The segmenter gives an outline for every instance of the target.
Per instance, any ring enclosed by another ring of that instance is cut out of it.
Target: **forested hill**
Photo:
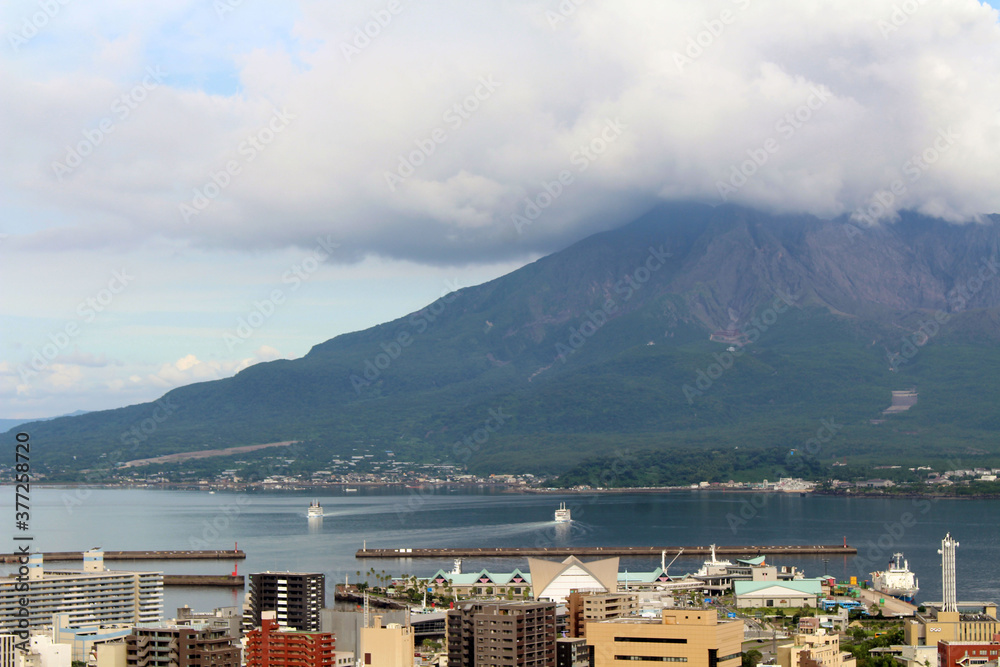
[[[32,442],[44,442],[37,461],[56,471],[169,453],[290,440],[305,441],[304,454],[318,465],[361,446],[392,450],[409,460],[452,461],[478,471],[558,472],[617,449],[665,453],[681,448],[794,447],[812,436],[826,417],[844,425],[822,449],[822,457],[871,453],[898,458],[956,453],[980,457],[995,453],[1000,416],[993,397],[1000,395],[998,228],[996,216],[980,224],[955,225],[915,215],[872,229],[805,216],[775,216],[734,206],[663,205],[622,228],[598,234],[493,281],[461,290],[400,319],[320,343],[301,359],[258,364],[231,378],[177,388],[162,398],[172,406],[168,416],[137,437],[135,429],[155,416],[156,402],[31,424]],[[877,425],[894,389],[918,388],[918,405]]]

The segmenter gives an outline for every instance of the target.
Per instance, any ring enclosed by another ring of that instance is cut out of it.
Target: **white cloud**
[[[8,399],[11,407],[16,406],[17,413],[13,417],[50,417],[70,411],[57,406],[75,406],[71,409],[101,409],[111,405],[125,405],[151,400],[174,388],[196,382],[215,380],[229,377],[254,364],[288,357],[273,347],[262,345],[246,358],[225,361],[213,360],[205,361],[192,354],[188,354],[172,362],[163,363],[145,373],[132,372],[142,367],[133,365],[122,371],[117,369],[121,362],[99,364],[63,363],[57,360],[34,372],[28,380],[21,378],[19,371],[8,362],[0,362],[0,395]],[[74,355],[86,360],[94,356],[78,352]]]
[[[189,354],[171,363],[163,363],[157,372],[148,375],[144,378],[134,378],[133,385],[140,386],[144,384],[166,390],[197,382],[213,380],[229,377],[250,366],[263,361],[271,361],[283,357],[279,351],[264,344],[254,352],[253,356],[233,361],[202,361],[193,354]]]
[[[288,39],[248,44],[228,58],[244,89],[233,95],[205,94],[170,79],[190,78],[177,47],[192,35],[179,31],[174,47],[144,61],[171,74],[120,121],[111,106],[143,78],[143,67],[124,75],[109,54],[141,52],[166,16],[152,16],[142,31],[97,41],[90,52],[93,75],[60,76],[80,64],[56,58],[42,73],[30,67],[4,67],[4,139],[11,147],[2,172],[8,187],[21,187],[29,205],[57,208],[57,231],[36,231],[49,244],[122,244],[162,234],[213,247],[264,248],[301,243],[328,232],[356,250],[439,262],[523,253],[526,247],[549,249],[613,218],[622,196],[718,199],[717,183],[775,131],[776,121],[800,107],[816,87],[832,95],[731,200],[754,205],[832,215],[851,211],[902,173],[904,163],[932,143],[939,129],[952,127],[961,138],[897,203],[958,218],[1000,209],[1000,194],[989,182],[1000,169],[1000,80],[1000,31],[995,10],[971,0],[922,4],[895,27],[893,0],[842,0],[813,3],[718,0],[707,3],[589,0],[551,29],[546,11],[558,11],[558,3],[409,5],[350,63],[340,50],[369,12],[306,3]],[[537,240],[517,239],[509,218],[519,201],[568,167],[573,151],[594,139],[606,117],[625,121],[629,132],[590,165],[533,231]],[[231,160],[241,169],[193,224],[184,224],[177,209]],[[50,167],[105,116],[114,128],[62,183]],[[394,194],[383,176],[438,128],[447,136]],[[484,75],[501,82],[496,90],[448,122],[445,114],[473,94]],[[277,134],[267,128],[275,109],[285,109],[295,117]],[[211,40],[194,42],[213,58],[221,58]],[[225,21],[201,26],[228,35]],[[17,56],[28,62],[43,56],[26,50]],[[678,68],[677,53],[689,60]]]
[[[15,305],[17,330],[4,351],[15,364],[76,316],[74,308],[110,270],[126,266],[141,276],[109,312],[81,329],[80,343],[94,358],[59,358],[62,370],[27,388],[2,372],[3,392],[18,391],[19,410],[58,413],[89,405],[97,386],[124,401],[148,399],[155,389],[226,375],[275,353],[265,350],[228,359],[220,338],[255,301],[282,284],[281,275],[319,237],[332,237],[344,251],[324,264],[322,276],[343,271],[341,286],[370,291],[372,256],[397,259],[393,271],[411,271],[412,263],[452,266],[514,265],[626,220],[658,198],[720,202],[719,187],[766,145],[777,146],[728,200],[769,209],[835,216],[869,204],[875,192],[902,178],[907,188],[887,208],[911,208],[959,222],[1000,208],[1000,78],[1000,27],[996,10],[972,0],[942,0],[899,15],[897,0],[709,0],[589,0],[566,12],[558,0],[510,0],[502,3],[410,2],[348,62],[343,49],[383,3],[243,3],[222,17],[205,1],[141,6],[106,0],[66,5],[23,46],[0,50],[0,145],[0,195],[6,203],[1,252],[18,256],[18,276],[43,258],[49,264],[3,303]],[[347,297],[300,296],[255,339],[301,355],[308,347],[301,329],[309,304]],[[510,219],[565,170],[574,179],[521,235]],[[0,7],[0,33],[15,34],[38,7],[29,1]],[[931,148],[943,130],[956,139],[913,179],[913,159]],[[384,177],[416,152],[420,165],[392,192]],[[205,209],[185,222],[178,207],[194,202],[195,191],[215,195]],[[74,151],[90,153],[60,178],[52,163],[67,163]],[[352,294],[351,324],[361,321],[366,298]],[[600,137],[609,119],[626,128],[612,142]],[[42,408],[46,391],[78,404]],[[44,312],[49,321],[30,323],[24,304]],[[266,268],[262,279],[246,269],[253,259]],[[107,256],[142,258],[109,265]],[[794,117],[812,99],[807,121]],[[114,357],[123,367],[98,365]]]

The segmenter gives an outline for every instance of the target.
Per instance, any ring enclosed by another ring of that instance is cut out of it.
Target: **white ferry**
[[[560,504],[560,508],[555,511],[554,516],[554,521],[557,523],[567,523],[572,521],[571,514],[571,510],[567,508],[564,502]]]
[[[307,511],[307,518],[319,518],[323,516],[323,509],[318,500],[313,500],[309,507]]]
[[[711,557],[710,560],[706,560],[698,571],[693,576],[694,578],[707,579],[726,575],[728,571],[734,564],[728,560],[717,560],[716,555],[716,544],[710,544]]]
[[[909,570],[908,562],[904,560],[902,553],[895,553],[890,561],[887,569],[883,571],[872,572],[872,588],[878,591],[911,602],[919,589],[917,580],[914,573]]]

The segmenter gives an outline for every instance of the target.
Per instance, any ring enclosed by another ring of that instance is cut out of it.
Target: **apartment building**
[[[104,568],[103,552],[92,550],[84,553],[84,569],[75,571],[57,570],[45,571],[42,553],[34,553],[29,556],[27,582],[19,582],[17,578],[0,579],[0,633],[13,633],[19,626],[22,597],[27,599],[28,630],[35,631],[52,626],[54,615],[67,614],[69,626],[93,626],[156,621],[161,617],[163,605],[163,572],[108,571]]]
[[[449,667],[555,667],[555,615],[556,605],[552,602],[522,602],[477,601],[462,603],[448,612],[447,625]]]
[[[244,627],[245,631],[262,626],[262,612],[270,610],[277,612],[275,619],[278,624],[301,631],[316,632],[321,630],[320,610],[325,606],[325,575],[320,573],[263,572],[250,574],[249,608]]]

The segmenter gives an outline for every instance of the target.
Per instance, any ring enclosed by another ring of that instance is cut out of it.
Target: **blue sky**
[[[899,14],[895,0],[751,3],[747,0],[590,0],[580,5],[552,0],[511,0],[501,3],[436,2],[267,3],[227,0],[136,5],[118,0],[46,5],[20,0],[0,6],[0,71],[2,127],[0,251],[0,393],[4,417],[37,417],[148,401],[181,384],[229,376],[255,362],[300,357],[320,341],[414,312],[448,291],[494,278],[592,233],[621,224],[657,200],[687,199],[834,216],[868,209],[895,180],[909,179],[880,217],[908,207],[961,223],[1000,209],[994,174],[1000,173],[1000,30],[995,9],[971,0],[942,0]],[[573,181],[551,202],[543,194],[563,173]],[[259,323],[244,337],[232,338],[250,318]],[[762,164],[746,166],[767,145]]]

